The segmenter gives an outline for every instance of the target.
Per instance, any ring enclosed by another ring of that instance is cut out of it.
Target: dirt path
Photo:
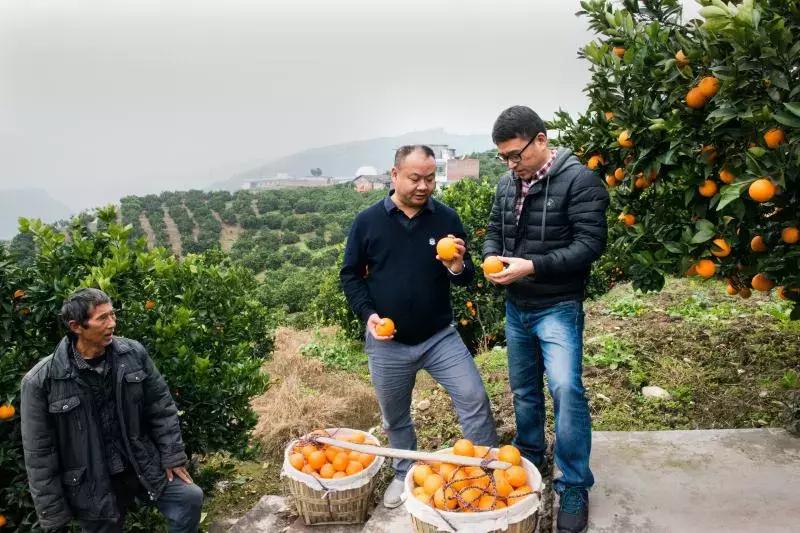
[[[182,257],[182,246],[180,233],[174,221],[170,216],[166,208],[163,208],[164,214],[164,220],[166,228],[166,233],[170,244],[173,251],[178,257]]]
[[[142,228],[146,236],[147,241],[147,245],[149,249],[153,249],[156,245],[156,241],[155,234],[149,221],[144,213],[139,213],[139,221]]]
[[[221,224],[222,228],[219,239],[221,249],[226,253],[230,251],[234,243],[243,232],[243,228],[237,224],[230,225],[225,223],[216,211],[212,211],[212,214],[217,221]]]

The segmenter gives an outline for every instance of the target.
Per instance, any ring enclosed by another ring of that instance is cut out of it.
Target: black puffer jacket
[[[82,381],[70,359],[69,340],[65,337],[59,344],[54,353],[40,361],[22,380],[21,420],[24,456],[31,492],[41,525],[46,528],[56,528],[64,525],[72,518],[92,520],[117,518],[116,504],[104,458],[103,437],[93,414],[91,391]],[[153,500],[158,499],[166,484],[165,469],[183,465],[187,460],[181,435],[177,409],[164,380],[141,344],[129,339],[115,336],[109,349],[117,408],[126,455],[131,458],[140,482]]]
[[[507,286],[507,298],[516,305],[525,308],[545,307],[561,301],[583,298],[592,262],[602,254],[607,241],[607,227],[605,213],[609,203],[609,196],[598,175],[586,167],[567,149],[559,149],[555,161],[546,178],[534,184],[524,201],[518,224],[515,219],[515,202],[520,189],[519,180],[511,172],[502,176],[498,184],[483,249],[483,256],[499,255],[529,259],[534,263],[535,274],[519,280]]]

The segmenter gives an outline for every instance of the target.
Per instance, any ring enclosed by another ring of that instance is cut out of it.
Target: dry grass
[[[313,339],[312,332],[300,332],[287,328],[281,328],[276,333],[276,346],[272,360],[267,363],[266,368],[273,381],[267,393],[252,400],[252,406],[260,418],[253,434],[270,456],[279,456],[287,442],[295,437],[315,429],[326,427],[348,427],[366,430],[379,423],[379,410],[372,387],[353,374],[326,370],[320,361],[301,355],[301,347]]]

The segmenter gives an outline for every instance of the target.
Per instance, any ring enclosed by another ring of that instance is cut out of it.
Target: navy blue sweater
[[[348,237],[340,279],[342,288],[353,311],[365,321],[375,312],[382,318],[392,318],[396,327],[395,341],[409,345],[418,344],[449,325],[454,320],[450,302],[450,283],[468,285],[476,272],[468,251],[465,255],[465,268],[459,275],[452,275],[436,257],[435,243],[441,238],[451,234],[466,240],[462,223],[454,210],[433,199],[410,220],[387,197],[356,215]]]

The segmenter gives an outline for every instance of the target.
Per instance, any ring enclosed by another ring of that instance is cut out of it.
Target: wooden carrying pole
[[[402,459],[406,459],[431,463],[437,462],[454,464],[464,466],[481,466],[492,469],[506,470],[512,466],[509,462],[493,460],[484,465],[484,459],[459,455],[424,452],[389,448],[364,444],[358,444],[315,435],[312,440],[346,449],[368,454]]]

